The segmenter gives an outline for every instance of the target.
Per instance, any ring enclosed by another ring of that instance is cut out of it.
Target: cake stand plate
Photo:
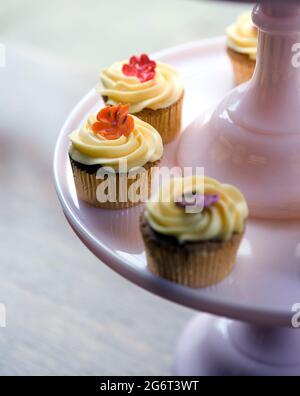
[[[219,344],[223,343],[225,352],[228,356],[227,329],[231,329],[230,333],[236,341],[230,346],[235,350],[234,357],[254,352],[253,340],[261,340],[260,336],[262,329],[271,326],[280,326],[291,327],[298,307],[294,305],[300,302],[300,222],[295,222],[249,220],[245,237],[238,254],[236,268],[228,278],[217,285],[204,289],[193,289],[181,286],[152,275],[147,268],[143,244],[139,231],[139,217],[144,205],[127,210],[113,211],[93,208],[78,200],[76,193],[68,157],[68,136],[73,129],[77,128],[91,111],[101,108],[101,100],[93,89],[80,101],[67,120],[58,138],[54,158],[54,174],[57,193],[67,220],[82,242],[101,260],[119,274],[143,288],[164,298],[197,310],[225,317],[253,323],[260,326],[245,326],[242,330],[237,322],[225,321],[215,321],[213,328],[220,330],[210,333],[210,339],[218,338],[218,354],[221,350]],[[233,78],[230,64],[225,51],[225,41],[223,37],[196,42],[157,53],[153,57],[174,65],[181,73],[185,86],[185,97],[183,127],[187,127],[201,112],[205,113],[216,105],[233,86]],[[208,372],[194,355],[201,356],[198,348],[205,336],[208,324],[206,315],[205,319],[198,318],[188,327],[186,335],[179,344],[178,361],[182,364],[176,364],[176,373],[183,374],[204,374]],[[171,167],[177,165],[178,140],[165,147],[164,165]],[[286,341],[281,345],[280,341],[287,338],[278,335],[270,338],[276,343],[271,361],[283,360],[283,350],[286,351]],[[293,333],[294,349],[300,357],[300,344],[295,345],[295,330],[280,330]],[[288,359],[287,364],[299,364],[296,370],[300,375],[300,358]],[[199,336],[192,350],[190,334]],[[252,361],[265,360],[258,354],[251,357]],[[196,329],[203,320],[203,329],[197,333]],[[261,342],[254,344],[262,351]],[[236,361],[238,368],[240,360],[232,358],[231,362]],[[194,362],[193,371],[188,363]],[[270,369],[268,373],[276,373]]]

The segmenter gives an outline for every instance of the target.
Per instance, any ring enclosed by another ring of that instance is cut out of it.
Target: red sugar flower
[[[143,83],[152,80],[155,76],[156,62],[149,59],[148,55],[144,54],[143,53],[140,57],[136,56],[132,56],[130,59],[129,64],[124,64],[122,68],[122,72],[127,76],[135,76]]]
[[[127,105],[119,105],[117,106],[108,106],[102,109],[97,115],[97,121],[93,124],[92,124],[91,128],[94,133],[99,134],[109,140],[114,140],[119,138],[123,135],[127,137],[134,129],[134,121],[133,117],[128,114],[129,106]]]

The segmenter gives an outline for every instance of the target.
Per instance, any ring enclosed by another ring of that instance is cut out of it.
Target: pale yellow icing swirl
[[[226,31],[227,35],[227,43],[228,47],[242,54],[247,54],[251,60],[256,60],[257,50],[258,32],[257,28],[253,25],[252,19],[251,12],[246,12],[240,15],[236,23],[229,26]]]
[[[233,186],[220,183],[212,178],[206,177],[193,176],[186,178],[174,178],[157,192],[147,204],[145,212],[145,217],[152,229],[163,235],[176,237],[180,243],[187,241],[229,240],[234,233],[241,233],[244,231],[245,221],[248,215],[248,207],[245,199],[241,192]],[[187,213],[185,209],[176,204],[176,200],[183,195],[191,192],[201,194],[210,194],[219,196],[219,200],[210,207],[204,209],[200,212],[196,213]]]
[[[119,139],[111,140],[106,139],[99,134],[93,133],[91,126],[96,120],[95,115],[91,115],[83,127],[79,128],[69,135],[72,144],[69,152],[72,159],[80,163],[87,165],[100,165],[113,168],[116,172],[126,162],[128,170],[137,167],[142,167],[148,162],[154,162],[160,159],[163,153],[163,146],[161,136],[152,126],[133,116],[135,125],[133,130],[128,137],[122,135]]]
[[[126,76],[122,71],[122,67],[126,62],[116,62],[110,67],[103,70],[100,75],[102,86],[97,89],[102,96],[108,97],[108,104],[114,105],[119,104],[130,104],[129,111],[132,115],[146,108],[154,110],[166,108],[178,101],[182,95],[184,90],[182,81],[177,71],[171,66],[157,61],[156,73],[155,78],[142,84],[136,76]]]

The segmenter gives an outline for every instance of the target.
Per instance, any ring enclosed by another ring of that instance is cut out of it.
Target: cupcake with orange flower
[[[96,116],[92,113],[84,125],[70,134],[71,146],[69,152],[77,194],[80,199],[94,206],[111,209],[129,208],[145,201],[150,195],[153,169],[158,165],[163,153],[163,147],[160,135],[152,126],[129,114],[127,105],[105,106]]]
[[[258,35],[258,30],[252,22],[251,12],[245,12],[237,18],[237,22],[229,26],[226,31],[227,37],[227,52],[230,58],[233,67],[235,83],[238,85],[251,79],[255,69],[256,62]]]
[[[184,93],[184,89],[182,81],[177,71],[171,66],[161,62],[157,62],[149,59],[148,55],[144,54],[140,56],[133,56],[127,61],[117,62],[102,71],[100,76],[102,84],[99,90],[106,104],[110,105],[123,104],[129,104],[129,112],[144,121],[152,125],[160,134],[164,143],[169,143],[177,137],[181,129],[182,107]]]

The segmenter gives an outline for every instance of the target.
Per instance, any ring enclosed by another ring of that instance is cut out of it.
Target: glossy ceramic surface
[[[54,169],[56,188],[65,216],[76,233],[86,246],[101,260],[124,277],[142,287],[158,295],[189,307],[219,315],[259,323],[279,325],[290,325],[293,314],[292,306],[300,301],[300,224],[295,221],[278,221],[249,220],[247,231],[239,253],[235,270],[224,282],[209,288],[195,290],[177,285],[154,276],[147,269],[143,245],[139,230],[139,216],[143,207],[120,211],[107,211],[90,207],[81,202],[77,198],[68,157],[68,134],[81,123],[89,112],[102,106],[100,99],[93,90],[78,104],[66,122],[58,138],[54,162]],[[172,64],[181,72],[186,88],[186,97],[184,109],[184,127],[188,126],[197,115],[214,106],[233,88],[232,70],[226,55],[224,38],[203,41],[182,46],[156,54],[157,58]],[[164,164],[170,166],[177,165],[178,141],[166,147],[165,152]],[[201,152],[201,145],[189,145],[189,156],[193,157],[196,152]],[[267,190],[262,192],[271,199]],[[197,143],[205,144],[203,139]]]

